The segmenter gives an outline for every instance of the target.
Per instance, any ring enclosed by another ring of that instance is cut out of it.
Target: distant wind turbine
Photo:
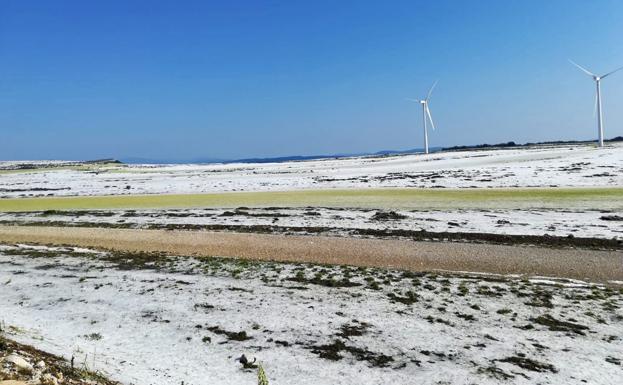
[[[592,77],[596,84],[596,92],[595,107],[597,116],[598,136],[598,143],[599,147],[603,147],[603,139],[604,135],[603,124],[602,107],[600,85],[601,80],[610,75],[622,69],[623,67],[620,67],[604,75],[600,76],[596,75],[585,68],[576,63],[569,59],[570,63],[572,64],[588,75]]]
[[[429,121],[433,130],[435,130],[434,122],[433,122],[430,110],[428,106],[429,101],[432,93],[437,83],[436,80],[430,89],[426,98],[422,100],[418,99],[406,99],[414,102],[418,102],[422,105],[423,115],[424,142],[425,148],[425,153],[428,154],[429,152],[428,131],[427,128],[427,122]]]

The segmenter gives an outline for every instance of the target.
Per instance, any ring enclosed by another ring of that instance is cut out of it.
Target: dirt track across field
[[[58,227],[0,226],[0,243],[32,243],[70,245],[128,251],[164,252],[176,255],[237,257],[246,259],[334,264],[405,269],[418,271],[439,269],[443,270],[536,275],[580,279],[596,282],[623,281],[623,252],[574,249],[559,249],[528,246],[514,246],[449,242],[434,242],[382,239],[366,239],[320,236],[299,236],[198,231],[184,231]]]

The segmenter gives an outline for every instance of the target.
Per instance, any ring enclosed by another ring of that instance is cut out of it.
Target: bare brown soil
[[[11,243],[21,242],[46,244],[69,245],[128,251],[164,252],[176,255],[233,257],[257,260],[300,262],[394,268],[417,271],[434,270],[467,271],[503,274],[523,274],[582,279],[599,282],[614,280],[623,280],[623,252],[611,250],[556,249],[540,247],[400,240],[392,239],[367,239],[315,236],[296,236],[265,234],[248,234],[201,231],[155,230],[92,228],[6,226],[0,226],[0,242]]]
[[[343,228],[335,227],[289,226],[260,225],[218,224],[201,225],[195,224],[164,224],[152,223],[140,226],[134,223],[77,222],[63,221],[48,221],[44,222],[30,221],[0,221],[0,225],[33,226],[116,228],[121,229],[133,229],[142,228],[147,229],[221,231],[241,233],[278,234],[297,235],[348,235],[360,237],[379,238],[406,238],[416,241],[444,241],[515,245],[544,246],[562,248],[571,248],[617,250],[623,251],[623,240],[615,239],[568,237],[541,235],[524,235],[464,232],[433,232],[422,230],[392,229]],[[102,217],[110,214],[98,214]]]

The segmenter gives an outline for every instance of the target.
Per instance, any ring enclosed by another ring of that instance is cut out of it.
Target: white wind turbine
[[[425,149],[425,153],[428,154],[429,152],[428,133],[427,126],[427,122],[429,121],[433,130],[435,130],[434,122],[433,122],[429,107],[428,108],[428,103],[432,93],[437,83],[436,80],[430,89],[426,98],[422,100],[418,99],[406,99],[411,101],[418,102],[422,105],[423,117],[424,141]]]
[[[602,108],[601,97],[600,84],[601,80],[610,75],[622,69],[623,67],[618,68],[604,75],[600,76],[596,75],[585,68],[576,63],[571,60],[569,60],[571,64],[577,67],[588,75],[592,77],[596,84],[596,92],[595,107],[597,116],[598,136],[598,143],[599,147],[603,147],[603,139],[604,135],[603,124]]]

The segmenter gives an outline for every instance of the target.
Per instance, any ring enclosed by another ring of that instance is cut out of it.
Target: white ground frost
[[[0,197],[56,196],[219,192],[242,191],[268,191],[337,188],[439,187],[452,188],[477,187],[566,187],[623,186],[623,144],[610,144],[601,150],[591,145],[575,145],[496,150],[466,151],[379,157],[363,157],[280,163],[184,165],[151,165],[111,166],[86,170],[69,167],[50,168],[27,171],[0,173]],[[0,162],[0,170],[15,166],[10,162]]]
[[[527,235],[573,236],[586,238],[623,239],[623,212],[617,211],[605,213],[601,210],[551,210],[541,209],[519,210],[458,210],[394,211],[395,217],[391,219],[377,219],[378,215],[386,212],[377,210],[330,208],[242,208],[234,209],[129,210],[105,210],[8,213],[0,213],[0,224],[31,224],[124,226],[137,228],[193,225],[200,226],[226,226],[232,230],[245,226],[269,226],[277,230],[285,228],[305,232],[305,228],[325,228],[329,232],[344,236],[350,229],[401,230],[439,232],[458,232]]]
[[[161,258],[129,254],[114,255],[82,249],[17,246],[0,246],[0,317],[8,327],[10,337],[69,358],[75,354],[76,362],[104,372],[126,384],[256,384],[255,370],[244,370],[234,359],[244,352],[261,360],[272,384],[536,384],[616,384],[623,374],[623,333],[622,292],[578,281],[449,273],[414,274],[396,271],[305,265],[275,264],[213,259]]]
[[[151,254],[111,253],[78,248],[0,244],[0,324],[10,338],[68,358],[75,356],[76,364],[103,372],[126,385],[169,384],[256,384],[255,369],[244,369],[235,359],[243,353],[261,360],[272,385],[451,384],[619,384],[623,375],[623,293],[620,281],[611,281],[608,287],[579,281],[539,277],[501,276],[443,272],[413,273],[390,270],[175,257]],[[540,187],[623,187],[623,143],[600,149],[588,144],[525,148],[259,164],[161,165],[84,165],[74,162],[0,162],[0,198],[299,190],[307,189],[433,187],[449,188]],[[99,210],[0,213],[0,224],[115,227],[222,226],[222,230],[259,226],[297,232],[320,228],[337,235],[366,234],[352,230],[393,230],[567,236],[623,240],[623,211],[606,200],[601,207],[498,209],[397,210],[393,212],[356,208],[222,208],[170,210]]]

